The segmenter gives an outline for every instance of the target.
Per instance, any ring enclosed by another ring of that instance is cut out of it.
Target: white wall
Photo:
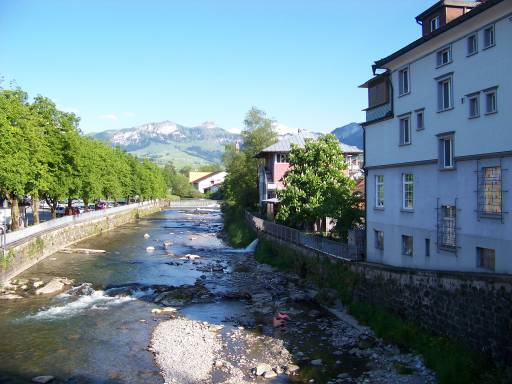
[[[512,150],[512,107],[512,26],[511,15],[495,23],[496,43],[494,47],[483,50],[483,34],[481,28],[469,30],[465,28],[464,38],[452,43],[452,63],[438,68],[436,55],[437,49],[450,42],[447,38],[451,35],[461,35],[460,31],[450,31],[440,36],[441,40],[436,47],[430,43],[429,48],[416,49],[416,60],[409,62],[403,60],[392,63],[392,80],[394,91],[394,111],[395,117],[411,111],[412,144],[407,146],[399,146],[399,117],[366,127],[366,166],[434,159],[438,158],[437,134],[449,131],[455,131],[455,156],[506,151]],[[488,88],[498,85],[498,114],[484,116],[485,100],[483,93],[480,99],[480,118],[468,119],[468,103],[464,96],[470,93]],[[438,113],[437,77],[453,71],[454,109]],[[410,69],[411,94],[399,97],[398,92],[398,70],[405,65],[409,65]],[[466,36],[475,30],[479,30],[479,53],[466,58]],[[425,107],[425,130],[416,131],[414,111]],[[477,23],[473,27],[483,27],[491,21],[487,16]],[[512,12],[512,1],[508,1],[506,12]]]
[[[512,273],[512,216],[512,157],[501,158],[501,164],[503,169],[503,183],[502,190],[511,192],[503,192],[503,220],[477,217],[477,160],[458,162],[456,171],[439,171],[436,164],[406,167],[398,167],[369,170],[367,181],[368,202],[367,221],[367,255],[369,261],[380,262],[393,265],[430,269],[489,272],[476,267],[476,247],[490,248],[496,251],[496,273]],[[457,254],[437,250],[437,201],[439,197],[439,205],[451,205],[457,202]],[[414,173],[414,212],[402,211],[402,173]],[[384,209],[375,209],[375,175],[384,175]],[[414,252],[412,257],[402,255],[401,242],[401,235],[412,235],[414,239]],[[384,231],[384,252],[375,248],[374,229]],[[478,166],[492,166],[500,164],[499,158],[480,160]],[[425,238],[431,238],[431,257],[425,257]]]
[[[211,186],[219,183],[223,183],[224,180],[227,174],[227,172],[218,172],[213,175],[202,180],[196,183],[198,191],[202,193],[204,193],[205,189]]]
[[[461,156],[512,152],[512,1],[506,1],[435,38],[388,64],[392,74],[394,110],[395,118],[366,126],[365,166],[369,168],[367,180],[367,260],[400,266],[430,269],[482,272],[491,272],[477,268],[476,247],[496,249],[496,273],[512,273],[512,168],[512,157],[502,157],[504,215],[503,220],[479,218],[477,214],[477,167],[500,165],[500,157],[462,161]],[[457,204],[457,253],[437,250],[437,212],[438,205]],[[497,114],[485,115],[485,94],[480,94],[480,118],[470,119],[466,95],[498,85]],[[438,167],[438,134],[454,131],[454,153],[457,167],[450,171],[440,171]],[[438,94],[436,78],[453,71],[453,109],[438,113]],[[402,211],[402,173],[414,173],[414,212]],[[399,115],[411,112],[411,145],[399,146]],[[375,175],[385,175],[385,206],[383,210],[375,209]],[[398,96],[398,71],[407,65],[410,70],[410,95]],[[483,28],[495,22],[496,46],[483,50]],[[452,63],[437,68],[437,50],[452,43]],[[413,257],[402,255],[401,235],[411,235],[414,239]],[[466,37],[478,30],[478,54],[468,57]],[[384,252],[375,248],[374,229],[384,231]],[[415,111],[424,107],[424,130],[416,131]],[[425,237],[431,240],[430,258],[425,256]],[[422,161],[426,163],[402,165]],[[391,167],[378,167],[396,164]]]

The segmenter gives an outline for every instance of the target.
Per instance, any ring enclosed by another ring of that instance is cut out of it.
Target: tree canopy
[[[336,219],[338,231],[343,235],[358,217],[359,208],[358,203],[359,199],[354,192],[355,182],[344,172],[347,167],[338,139],[334,135],[330,134],[321,137],[317,140],[307,139],[304,148],[293,144],[289,156],[290,169],[283,178],[285,188],[277,193],[280,203],[280,207],[276,216],[277,220],[296,227],[304,226],[309,227],[317,220],[328,217]]]
[[[244,128],[242,132],[243,144],[239,151],[234,143],[226,145],[223,161],[228,174],[223,184],[222,190],[224,199],[225,206],[236,207],[240,209],[253,208],[258,202],[258,171],[259,159],[255,158],[256,154],[266,147],[273,144],[277,141],[277,134],[272,127],[272,120],[267,117],[264,111],[258,109],[254,107],[247,113],[244,123]]]
[[[17,229],[18,221],[18,203],[25,196],[30,196],[33,202],[34,218],[36,223],[39,199],[44,199],[49,203],[54,214],[59,201],[82,198],[86,204],[90,201],[102,198],[112,200],[123,198],[131,198],[146,199],[164,197],[172,186],[171,178],[167,177],[163,169],[147,159],[140,160],[118,148],[113,148],[101,142],[82,135],[78,128],[79,118],[71,113],[60,111],[51,100],[42,96],[36,96],[31,103],[26,93],[20,89],[0,89],[0,170],[0,195],[10,200],[12,212],[12,229]]]

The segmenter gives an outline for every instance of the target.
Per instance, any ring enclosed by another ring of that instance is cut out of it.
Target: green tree
[[[19,228],[19,200],[26,194],[27,186],[30,181],[31,167],[30,140],[34,138],[30,133],[31,132],[30,125],[31,125],[27,103],[27,94],[18,88],[13,90],[1,90],[0,97],[0,190],[4,196],[8,199],[11,205],[11,214],[12,224],[11,229],[15,230]]]
[[[356,218],[357,200],[354,194],[355,182],[346,175],[345,171],[347,167],[337,138],[333,134],[321,136],[318,140],[307,139],[304,148],[293,145],[289,155],[290,168],[283,180],[285,189],[278,191],[278,197],[280,201],[280,208],[275,219],[293,226],[311,228],[315,221],[328,217],[336,219],[339,228],[345,231],[342,235],[346,236],[346,229],[351,227]]]
[[[274,144],[277,140],[277,134],[272,127],[272,120],[267,117],[265,112],[253,107],[247,114],[244,123],[245,126],[242,132],[243,142],[242,148],[239,152],[234,144],[226,145],[223,160],[228,174],[223,184],[222,191],[225,201],[226,209],[230,206],[241,211],[246,208],[254,208],[258,201],[258,170],[261,160],[254,158],[256,154],[266,147]]]

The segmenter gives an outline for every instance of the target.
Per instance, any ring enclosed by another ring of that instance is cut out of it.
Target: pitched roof
[[[264,149],[257,154],[256,157],[262,157],[266,153],[287,153],[291,151],[292,144],[298,145],[300,148],[305,146],[306,139],[317,139],[320,135],[309,132],[300,131],[299,133],[291,135],[292,134],[286,135],[283,137],[276,143]],[[344,144],[340,142],[340,147],[344,153],[363,153],[363,151],[357,147]]]
[[[211,174],[213,172],[200,172],[192,171],[190,172],[189,173],[189,181],[190,183],[194,182],[199,179]]]
[[[420,38],[390,55],[375,62],[373,66],[374,74],[377,69],[382,68],[386,64],[430,40],[455,27],[467,20],[472,18],[494,6],[504,1],[505,0],[488,0],[470,11],[462,15],[431,33]]]
[[[215,176],[216,174],[225,173],[227,173],[224,171],[216,171],[212,172],[206,172],[206,174],[205,175],[201,177],[196,179],[192,182],[190,183],[199,183],[199,182],[211,177]]]

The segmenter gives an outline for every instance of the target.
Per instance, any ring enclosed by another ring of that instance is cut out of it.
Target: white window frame
[[[439,136],[439,165],[440,169],[445,170],[450,170],[455,168],[454,149],[454,134],[448,134]]]
[[[475,33],[469,36],[468,35],[466,42],[467,42],[466,46],[467,50],[467,56],[471,56],[478,53],[478,35],[479,34]],[[471,41],[474,41],[474,44],[471,44]],[[474,46],[474,50],[473,51],[469,50],[472,49]]]
[[[494,24],[483,29],[483,49],[487,49],[493,47],[496,43],[495,28]],[[488,36],[490,37],[488,42]]]
[[[447,46],[438,51],[437,52],[436,56],[437,64],[437,68],[447,65],[451,63],[452,63],[452,51],[451,46]],[[445,53],[446,55],[446,61],[443,60]]]
[[[420,131],[425,129],[425,116],[424,109],[414,111],[416,112],[416,130],[419,131]],[[420,123],[421,120],[421,125]],[[421,119],[420,117],[421,115]]]
[[[440,28],[440,16],[438,15],[430,20],[430,32],[434,32],[436,30]]]
[[[413,256],[414,243],[413,236],[409,235],[402,235],[402,255],[403,255],[411,257]],[[408,246],[408,240],[410,240],[410,249]]]
[[[405,116],[399,117],[399,145],[403,146],[405,145],[409,145],[412,143],[411,134],[411,122],[410,115]],[[406,135],[407,137],[408,140],[406,140]]]
[[[485,95],[485,102],[486,106],[485,113],[487,115],[497,113],[498,109],[497,108],[497,88],[491,88],[493,89],[486,90],[484,91]],[[494,103],[489,104],[489,96],[493,96],[494,100]]]
[[[414,175],[411,173],[402,173],[402,210],[414,210]],[[410,199],[408,198],[408,194],[410,194]],[[407,189],[410,187],[410,190]],[[409,205],[410,200],[410,207]]]
[[[453,109],[453,79],[452,75],[448,75],[437,79],[438,93],[438,111],[441,112]],[[448,86],[448,103],[446,103],[445,92],[445,87],[446,83]]]
[[[476,93],[467,96],[468,106],[468,116],[470,119],[479,117],[480,115],[480,93]],[[474,110],[472,110],[473,102],[475,102],[475,106]]]
[[[384,192],[385,194],[384,185],[384,176],[382,175],[376,175],[375,178],[375,207],[378,208],[384,208]]]
[[[404,68],[403,68],[398,71],[399,81],[399,96],[401,96],[409,94],[411,90],[410,77],[410,67],[408,66]],[[407,87],[404,86],[407,84]]]

